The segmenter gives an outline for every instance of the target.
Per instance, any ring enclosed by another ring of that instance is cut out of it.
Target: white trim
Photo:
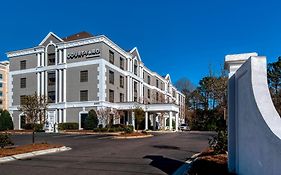
[[[44,52],[44,48],[40,47],[33,47],[35,48],[30,48],[21,50],[8,52],[6,53],[8,58],[10,58],[20,56],[31,54],[40,53]]]
[[[47,36],[40,42],[39,46],[41,46],[51,35],[58,39],[59,41],[63,42],[63,40],[52,32],[49,32]]]
[[[139,52],[137,48],[138,47],[134,47],[130,52],[131,54],[135,51],[136,51],[137,55],[139,61],[142,62]]]
[[[78,115],[79,119],[79,130],[83,130],[85,128],[81,128],[81,114],[88,114],[88,111],[82,110],[84,111],[80,111],[79,113],[79,117]]]

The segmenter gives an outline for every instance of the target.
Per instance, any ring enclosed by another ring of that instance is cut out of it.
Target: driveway
[[[186,159],[194,154],[203,150],[208,146],[208,139],[214,134],[207,132],[179,132],[177,133],[154,133],[155,137],[140,139],[133,139],[121,140],[113,139],[107,135],[79,135],[57,134],[48,134],[42,133],[37,135],[36,139],[37,143],[44,142],[62,144],[71,147],[71,151],[39,156],[28,159],[19,160],[6,163],[0,164],[0,175],[12,175],[16,174],[25,175],[78,175],[96,174],[100,175],[117,174],[123,175],[134,174],[149,174],[154,175],[167,174],[171,174],[184,163]],[[12,137],[16,145],[27,144],[31,142],[31,135],[17,135]]]

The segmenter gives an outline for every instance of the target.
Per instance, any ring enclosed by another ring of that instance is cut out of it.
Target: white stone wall
[[[266,58],[264,57],[252,56],[229,78],[229,113],[228,124],[229,138],[228,142],[229,146],[229,170],[240,175],[257,175],[266,174],[275,175],[280,174],[281,170],[280,161],[281,163],[281,120],[275,108],[271,99],[267,83]]]

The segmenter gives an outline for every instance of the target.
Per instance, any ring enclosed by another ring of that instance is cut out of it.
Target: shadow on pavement
[[[154,148],[165,149],[179,150],[180,150],[180,148],[175,146],[163,145],[153,145]]]
[[[152,166],[157,168],[166,173],[170,175],[172,174],[185,163],[177,160],[176,160],[168,158],[158,155],[148,155],[142,158],[146,159],[150,159],[153,161],[149,164]]]

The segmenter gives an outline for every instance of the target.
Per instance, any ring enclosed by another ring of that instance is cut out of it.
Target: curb
[[[153,135],[146,135],[144,136],[114,136],[113,139],[132,139],[145,138],[153,137]]]
[[[68,151],[72,149],[69,147],[64,146],[59,148],[54,148],[43,150],[35,151],[27,153],[20,154],[9,156],[4,157],[0,158],[0,163],[3,163],[11,161],[23,159],[37,156],[42,155],[53,153],[61,152],[66,151]]]
[[[192,154],[191,158],[190,158],[181,166],[171,175],[188,175],[188,171],[193,163],[201,153],[197,153],[193,155]]]

